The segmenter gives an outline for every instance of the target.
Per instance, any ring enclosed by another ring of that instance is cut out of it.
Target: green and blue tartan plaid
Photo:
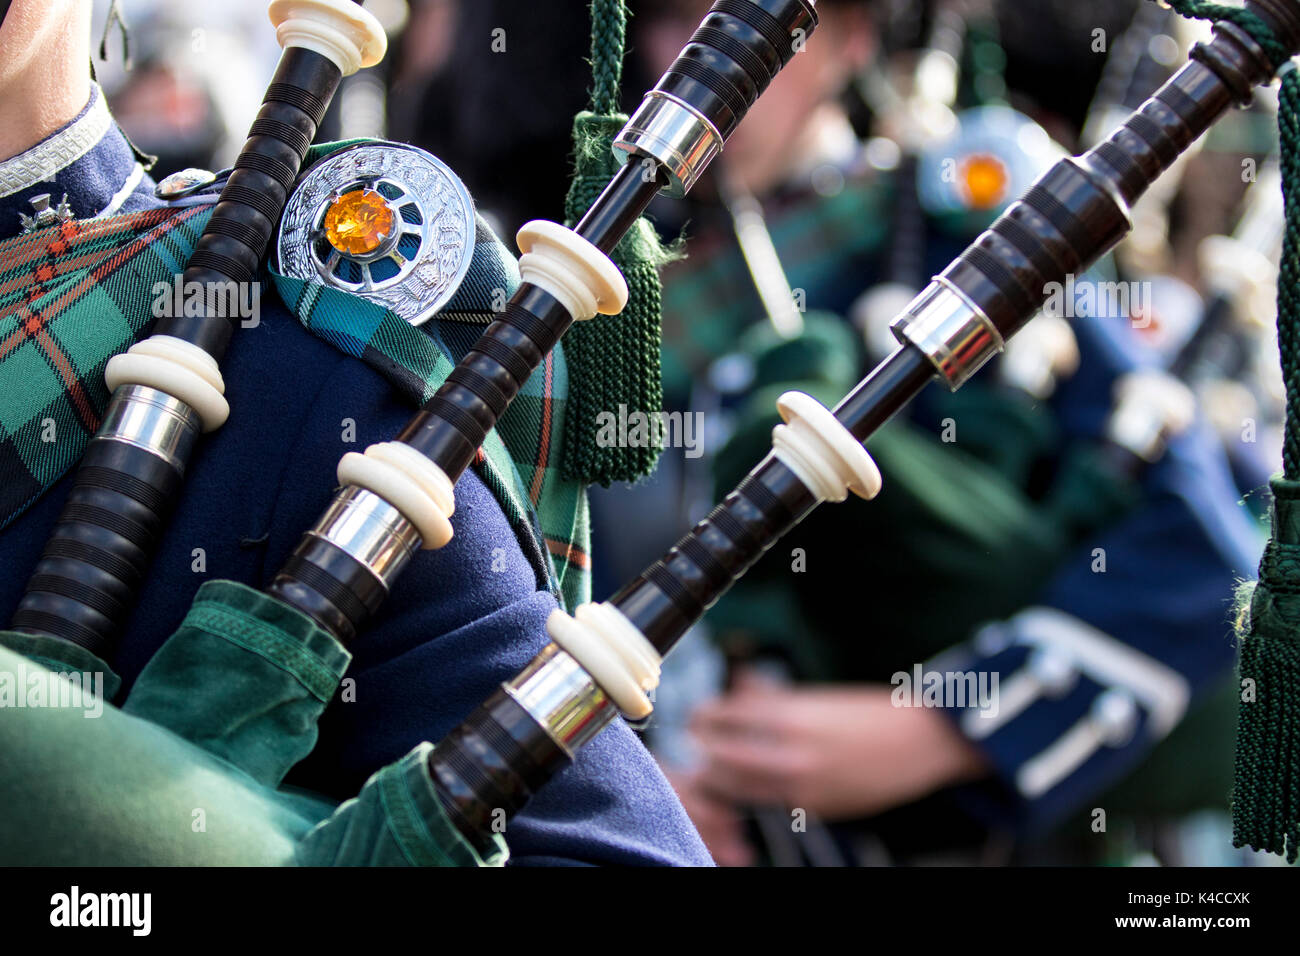
[[[210,214],[211,205],[155,209],[101,220],[74,221],[0,242],[0,529],[11,522],[74,465],[98,426],[109,397],[102,375],[106,362],[142,336],[152,322],[152,287],[180,273]],[[500,503],[540,583],[569,609],[590,598],[589,523],[585,485],[561,475],[559,460],[569,376],[562,348],[558,346],[529,380],[486,441],[473,466]],[[375,368],[414,405],[420,405],[437,389],[519,283],[517,263],[480,218],[471,273],[438,316],[418,328],[379,306],[341,291],[271,274],[283,302],[311,332]],[[307,165],[348,144],[336,143],[311,148]]]
[[[98,426],[109,397],[102,373],[109,358],[129,347],[153,321],[151,288],[158,281],[170,282],[181,269],[206,220],[211,207],[153,209],[99,220],[72,221],[0,242],[0,528],[7,526],[75,463]]]
[[[734,351],[741,335],[762,319],[764,311],[728,220],[716,210],[712,218],[688,227],[689,254],[663,268],[663,354],[665,390],[683,396],[716,358]],[[764,205],[765,220],[792,289],[812,290],[807,309],[828,308],[818,297],[843,280],[849,261],[875,256],[888,240],[892,186],[886,178],[856,173],[848,177],[842,191],[827,197],[808,189],[783,195]],[[867,289],[874,277],[863,274],[859,291]]]

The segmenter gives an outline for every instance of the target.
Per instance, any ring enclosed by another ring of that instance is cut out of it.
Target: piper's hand
[[[704,791],[700,785],[698,772],[665,769],[665,773],[714,860],[720,866],[740,867],[752,865],[755,855],[753,849],[746,839],[741,816],[731,803],[716,798]]]
[[[981,754],[959,733],[950,719],[932,709],[894,706],[890,688],[876,685],[831,685],[797,688],[778,685],[745,673],[730,694],[701,706],[691,722],[705,761],[693,783],[712,799],[738,805],[779,805],[806,810],[828,820],[868,816],[920,798],[946,786],[979,777],[986,771]]]

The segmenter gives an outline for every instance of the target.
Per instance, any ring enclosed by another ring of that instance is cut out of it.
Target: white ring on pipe
[[[454,511],[454,493],[451,481],[441,468],[412,448],[399,442],[386,442],[369,446],[364,453],[351,452],[344,455],[337,468],[337,477],[340,485],[356,485],[374,493],[396,508],[420,533],[422,549],[436,549],[445,546],[454,534],[449,518]]]
[[[779,397],[777,407],[786,424],[774,426],[773,446],[778,459],[788,466],[813,494],[823,501],[842,502],[850,491],[865,499],[872,499],[881,489],[882,479],[873,459],[829,409],[805,393],[790,390]]]
[[[624,277],[613,262],[591,243],[571,230],[549,221],[533,220],[521,227],[515,238],[522,253],[519,264],[522,279],[537,286],[554,296],[576,321],[588,320],[597,314],[613,315],[621,311],[628,300],[628,291]]]
[[[547,628],[552,640],[577,661],[622,713],[631,719],[643,719],[654,710],[647,693],[659,683],[661,657],[652,645],[616,607],[606,602],[601,604],[590,603],[579,606],[572,617],[557,609],[548,616]]]
[[[349,76],[361,68],[374,65],[383,58],[387,47],[387,39],[381,24],[373,14],[351,0],[272,0],[268,9],[270,21],[275,26],[277,39],[282,48],[297,47],[309,49],[326,57],[337,65],[343,76]]]
[[[627,663],[638,684],[646,691],[654,689],[658,684],[662,657],[644,636],[616,606],[608,602],[583,604],[577,608],[574,615],[576,619],[600,629],[608,640],[615,643],[621,656]]]
[[[200,417],[205,433],[219,428],[228,418],[229,406],[224,397],[224,384],[215,360],[206,351],[180,338],[158,334],[137,343],[127,351],[111,358],[105,367],[105,381],[111,393],[124,384],[135,384],[157,389],[189,405]]]

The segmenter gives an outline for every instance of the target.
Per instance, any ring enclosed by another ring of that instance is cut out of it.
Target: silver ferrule
[[[613,143],[614,155],[623,163],[638,155],[653,157],[669,175],[670,183],[665,189],[668,195],[680,198],[690,190],[709,163],[723,150],[724,138],[715,125],[688,103],[670,94],[651,89]]]
[[[324,513],[307,533],[328,541],[368,568],[387,590],[420,544],[418,532],[399,510],[378,495],[356,485],[347,485],[337,491]]]
[[[572,656],[552,642],[545,647],[520,674],[503,686],[504,690],[544,728],[552,739],[571,755],[594,737],[618,715],[618,711],[591,677]]]
[[[137,384],[122,385],[114,391],[95,439],[120,442],[140,448],[164,460],[182,474],[194,443],[202,428],[201,420],[193,408],[184,402],[160,390]]]
[[[915,346],[928,358],[954,392],[1004,346],[1003,338],[987,315],[962,292],[941,276],[935,278],[907,307],[904,313],[891,323],[891,330],[900,342]]]

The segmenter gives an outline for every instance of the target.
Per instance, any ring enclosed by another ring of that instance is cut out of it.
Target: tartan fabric
[[[524,551],[538,573],[539,585],[553,592],[564,608],[571,609],[590,598],[590,528],[585,484],[562,475],[559,462],[569,378],[562,345],[557,345],[526,383],[482,446],[473,467],[500,503]],[[283,276],[271,269],[272,280],[285,304],[310,331],[381,372],[412,404],[422,405],[439,387],[520,282],[516,262],[490,228],[479,217],[472,268],[452,298],[434,318],[417,328],[381,306],[340,291]],[[360,141],[319,145],[310,150],[304,168],[333,152]]]
[[[158,281],[171,282],[199,237],[211,206],[157,208],[99,220],[73,220],[0,242],[0,528],[6,527],[74,464],[98,426],[110,395],[102,377],[106,360],[130,346],[153,320],[151,287]]]
[[[688,229],[689,255],[666,266],[663,273],[664,376],[666,389],[680,395],[718,357],[734,350],[737,338],[765,314],[727,218],[718,212],[715,222],[703,217],[697,226]],[[886,182],[871,175],[849,177],[842,191],[831,197],[796,192],[765,204],[766,221],[792,289],[808,291],[808,309],[833,307],[818,298],[843,279],[846,261],[873,255],[887,240],[891,192]],[[868,286],[865,277],[856,292]]]
[[[590,599],[590,526],[585,483],[566,476],[561,467],[562,436],[566,430],[569,374],[562,342],[544,360],[504,413],[496,429],[512,456],[515,469],[520,481],[512,496],[521,510],[535,512],[538,532],[556,572],[566,607],[570,609]],[[468,353],[478,336],[479,329],[448,324],[442,327],[442,338],[457,359]],[[489,478],[489,487],[499,499],[507,489],[497,489]]]

